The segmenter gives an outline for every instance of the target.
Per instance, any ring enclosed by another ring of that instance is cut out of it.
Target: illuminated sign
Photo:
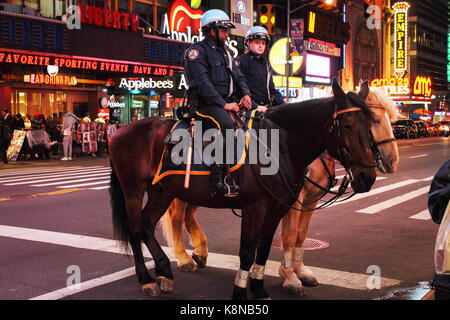
[[[180,67],[169,67],[157,65],[152,65],[139,63],[132,63],[116,62],[113,60],[93,58],[84,57],[84,58],[61,55],[52,55],[34,54],[22,53],[25,51],[13,50],[9,50],[10,52],[5,52],[5,50],[0,50],[0,63],[6,63],[28,65],[44,66],[53,65],[59,67],[63,67],[71,69],[80,69],[107,72],[116,72],[125,73],[129,72],[137,74],[141,74],[159,76],[170,76],[174,75],[175,71],[174,69],[183,69]]]
[[[231,0],[231,19],[236,28],[231,30],[232,34],[241,36],[245,36],[246,32],[249,30],[252,25],[252,0]]]
[[[59,71],[59,67],[57,66],[52,65],[48,65],[47,67],[47,71],[50,76],[55,76],[57,75]]]
[[[431,97],[431,79],[432,78],[428,77],[417,76],[414,83],[413,90],[414,95],[419,95]]]
[[[114,95],[111,95],[109,99],[107,99],[107,107],[110,108],[125,108],[126,106],[125,102],[117,101]],[[103,107],[103,104],[102,105]]]
[[[286,59],[287,38],[282,38],[275,43],[270,50],[269,57],[269,61],[273,69],[279,74],[283,75],[287,75],[286,68],[287,63],[292,67],[291,75],[299,72],[301,67],[303,63],[303,56],[295,50],[294,44],[290,41],[289,50],[290,48],[289,56],[289,60]]]
[[[337,43],[346,44],[350,39],[350,25],[348,22],[342,21],[342,17],[337,15],[333,15],[316,12],[309,11],[307,16],[308,18],[306,31],[311,35],[329,40]]]
[[[370,86],[375,87],[381,87],[385,88],[388,94],[391,95],[406,95],[410,93],[410,83],[409,78],[399,78],[381,79],[377,78],[377,79],[372,80]]]
[[[339,57],[341,56],[341,49],[336,47],[334,43],[334,47],[315,41],[311,41],[312,39],[308,40],[310,41],[304,41],[305,46],[306,50],[320,53]]]
[[[162,29],[161,33],[169,35],[169,39],[186,42],[193,43],[200,41],[204,38],[201,28],[201,18],[203,14],[203,10],[195,10],[188,5],[186,1],[182,0],[176,0],[171,3],[167,13],[163,15]],[[238,56],[237,41],[227,39],[226,44],[233,53],[234,57]]]
[[[330,58],[311,54],[308,54],[306,58],[306,75],[318,77],[330,78]]]
[[[315,32],[315,21],[316,15],[313,11],[309,12],[308,27],[308,32],[313,33]]]
[[[407,63],[408,49],[408,10],[410,6],[407,2],[398,2],[393,5],[394,12],[395,10],[394,19],[395,40],[394,43],[394,65],[395,73],[398,77],[404,74],[408,67]]]
[[[58,85],[65,86],[76,86],[77,82],[77,78],[73,76],[61,75],[51,76],[47,74],[32,74],[28,75],[24,75],[24,82],[28,82],[32,84]]]
[[[81,4],[77,4],[80,10],[81,20],[80,18],[81,23],[86,23],[106,27],[118,29],[125,30],[137,31],[139,24],[139,16],[135,14],[131,14],[107,9],[104,9],[92,6],[86,6]]]
[[[125,88],[129,90],[133,90],[154,89],[173,89],[174,87],[174,82],[172,79],[160,80],[153,80],[152,78],[148,79],[147,80],[143,78],[139,79],[135,78],[130,79],[122,78],[120,83],[119,86],[121,88]]]
[[[447,50],[448,54],[448,61],[447,72],[448,82],[450,82],[450,31],[448,34],[448,52]]]
[[[273,76],[274,85],[277,87],[285,87],[287,86],[286,82],[287,78],[288,77],[275,75],[276,76]],[[289,77],[289,87],[292,88],[302,88],[302,78],[300,77]]]

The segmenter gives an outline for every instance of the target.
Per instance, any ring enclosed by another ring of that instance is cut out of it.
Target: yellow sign
[[[287,75],[286,65],[289,64],[291,67],[291,76],[299,72],[304,60],[302,55],[296,50],[293,42],[289,38],[289,47],[287,38],[281,38],[273,45],[270,51],[269,56],[269,60],[271,65],[275,72],[282,75]],[[286,51],[288,47],[289,51],[289,57],[287,61]]]
[[[314,33],[315,31],[315,21],[316,15],[313,11],[309,12],[308,28],[308,32],[310,33]]]
[[[395,32],[394,51],[394,66],[395,72],[397,76],[404,74],[408,67],[407,63],[408,51],[408,10],[410,6],[408,2],[396,2],[393,6],[395,13],[394,28]]]
[[[275,75],[277,76],[273,76],[273,79],[275,87],[285,87],[287,86],[286,82],[287,78],[286,76],[279,76]],[[289,77],[289,87],[292,88],[302,88],[302,78],[300,77]]]
[[[377,78],[377,79],[372,80],[370,86],[375,87],[381,87],[385,88],[388,94],[391,95],[406,95],[410,93],[410,83],[409,78],[399,78],[381,79]]]
[[[417,76],[414,83],[413,91],[414,95],[421,95],[431,97],[431,78],[429,77]]]

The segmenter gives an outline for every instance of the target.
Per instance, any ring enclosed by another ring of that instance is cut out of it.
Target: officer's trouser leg
[[[198,109],[197,114],[202,118],[204,126],[207,129],[214,128],[219,130],[223,138],[223,148],[222,159],[218,159],[214,154],[213,161],[210,167],[211,169],[211,184],[212,194],[215,196],[237,196],[237,186],[226,185],[224,180],[227,174],[225,162],[226,148],[226,130],[234,130],[234,125],[229,114],[225,109],[218,107],[207,107]]]

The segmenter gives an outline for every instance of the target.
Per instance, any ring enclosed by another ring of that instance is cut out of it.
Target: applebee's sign
[[[120,88],[124,88],[130,90],[156,89],[173,89],[174,87],[174,82],[172,79],[160,80],[154,80],[151,78],[147,79],[141,78],[142,79],[137,79],[133,78],[133,79],[122,78],[119,86]]]
[[[192,43],[202,40],[204,36],[201,30],[201,26],[200,24],[203,11],[194,9],[189,6],[185,0],[176,0],[171,3],[167,13],[163,15],[162,32],[164,34],[168,34],[170,39]],[[237,45],[237,41],[233,40],[227,40],[227,45],[235,57],[238,55]]]

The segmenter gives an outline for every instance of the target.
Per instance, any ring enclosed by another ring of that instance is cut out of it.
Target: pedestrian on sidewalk
[[[6,121],[4,118],[0,118],[0,160],[4,162],[3,163],[7,164],[8,163],[7,156],[7,150],[9,146],[11,139],[12,139],[11,130]]]
[[[63,142],[64,156],[61,160],[65,161],[70,160],[72,160],[72,145],[73,141],[72,134],[72,130],[75,124],[76,123],[82,119],[79,118],[74,114],[70,112],[66,112],[63,117],[63,136],[64,134]]]

